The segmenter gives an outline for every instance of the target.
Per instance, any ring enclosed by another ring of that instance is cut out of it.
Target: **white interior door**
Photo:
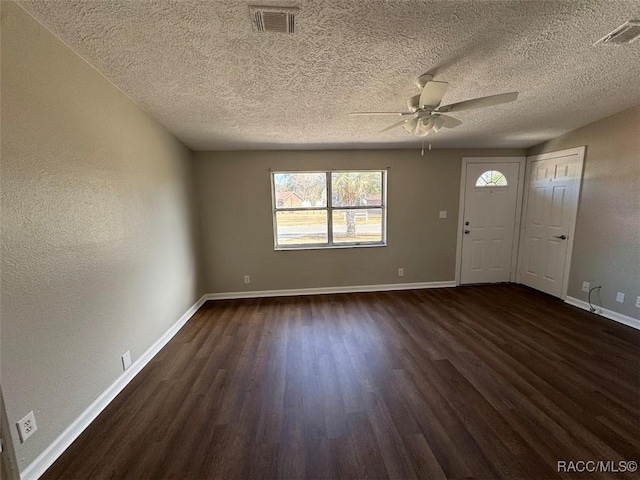
[[[584,149],[572,149],[572,150],[537,156],[530,159],[525,202],[525,217],[523,221],[522,244],[518,273],[518,281],[523,284],[558,297],[564,297],[566,293],[566,284],[577,206],[582,167]]]
[[[508,282],[510,278],[513,257],[514,234],[517,206],[520,163],[498,163],[470,163],[466,164],[464,195],[462,248],[461,257],[460,284]]]

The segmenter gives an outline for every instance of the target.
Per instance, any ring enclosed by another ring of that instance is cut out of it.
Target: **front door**
[[[568,248],[575,220],[581,175],[582,159],[579,152],[557,152],[558,156],[538,160],[532,159],[529,168],[526,205],[524,215],[523,247],[519,267],[519,282],[536,289],[562,298],[567,266]]]
[[[520,163],[511,163],[467,163],[465,175],[466,175],[463,215],[463,227],[460,284],[509,282],[513,257],[514,235]]]

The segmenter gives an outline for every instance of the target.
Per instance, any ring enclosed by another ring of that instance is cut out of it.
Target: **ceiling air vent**
[[[630,20],[617,28],[596,42],[594,45],[597,45],[601,43],[608,44],[626,44],[631,43],[640,37],[640,21],[636,20]]]
[[[251,15],[254,27],[258,32],[272,32],[293,34],[295,30],[295,20],[296,8],[282,7],[264,7],[257,6],[250,7]]]

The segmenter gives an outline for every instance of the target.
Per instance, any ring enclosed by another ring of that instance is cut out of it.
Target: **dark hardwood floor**
[[[348,294],[208,302],[45,474],[44,478],[99,479],[103,478],[134,479],[418,478],[429,479],[559,478],[557,461],[640,460],[639,332],[569,306],[556,299],[516,284],[395,292]],[[572,478],[607,478],[607,474],[568,474]],[[617,473],[610,478],[638,478],[631,473]]]

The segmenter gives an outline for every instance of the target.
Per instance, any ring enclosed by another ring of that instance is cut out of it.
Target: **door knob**
[[[465,224],[467,226],[469,226],[470,223],[468,222],[470,221],[466,221]]]
[[[470,230],[464,230],[464,234],[469,234],[470,232]]]
[[[561,239],[561,240],[565,240],[567,237],[567,236],[563,234],[563,235],[558,236],[554,236],[554,238]]]

